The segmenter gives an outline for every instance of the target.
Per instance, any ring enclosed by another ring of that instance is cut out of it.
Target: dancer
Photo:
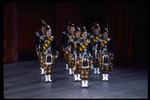
[[[66,60],[66,70],[68,70],[68,61],[66,55],[65,49],[64,44],[65,46],[65,41],[67,40],[67,36],[70,32],[70,28],[71,24],[69,21],[67,25],[67,30],[62,32],[63,33],[62,42],[62,48],[64,52],[64,57]]]
[[[77,81],[81,81],[81,77],[80,79],[81,73],[81,66],[79,66],[76,62],[79,58],[79,53],[78,52],[80,43],[79,45],[79,43],[81,38],[80,35],[81,31],[79,27],[76,27],[75,30],[75,35],[76,35],[74,39],[73,38],[74,44],[71,51],[73,63],[74,69],[74,77],[75,81],[74,79],[75,83]]]
[[[79,60],[75,63],[79,64],[79,67],[81,67],[81,75],[82,83],[81,87],[88,87],[88,81],[89,71],[91,70],[91,66],[92,60],[93,59],[91,53],[92,53],[92,49],[90,48],[92,48],[90,39],[87,39],[87,31],[85,27],[83,27],[82,34],[81,33],[82,37],[80,41],[79,52]]]
[[[112,68],[113,66],[114,52],[114,48],[112,39],[108,37],[108,29],[106,28],[105,27],[102,31],[103,35],[102,33],[102,38],[98,40],[100,41],[98,46],[98,50],[101,51],[99,59],[100,61],[100,65],[102,72],[102,81],[107,81],[107,82],[109,81],[108,76],[109,78],[109,71],[114,69]]]
[[[69,35],[68,33],[67,36],[64,47],[65,47],[66,54],[68,63],[69,71],[69,75],[73,75],[74,74],[72,62],[73,62],[71,58],[71,50],[73,46],[73,40],[75,37],[75,28],[74,24],[71,24],[70,31]]]
[[[36,52],[38,57],[39,55],[40,67],[41,71],[41,75],[45,74],[44,71],[44,69],[42,63],[43,59],[41,58],[42,50],[42,46],[44,42],[44,38],[46,35],[45,36],[46,28],[46,21],[43,21],[43,19],[40,27],[41,29],[40,30],[36,32]]]
[[[100,28],[99,24],[95,23],[94,22],[95,26],[95,33],[92,35],[91,36],[92,45],[93,55],[92,53],[93,57],[93,62],[94,72],[94,76],[96,74],[100,74],[100,69],[99,65],[98,58],[99,53],[97,49],[98,49],[98,39],[101,38],[100,29]]]
[[[51,82],[52,81],[51,78],[52,67],[56,66],[55,65],[55,58],[57,58],[59,54],[58,47],[56,40],[53,35],[52,37],[51,34],[51,29],[49,25],[47,25],[46,31],[46,35],[45,40],[43,45],[42,56],[43,60],[43,64],[45,71],[46,75],[45,76],[45,82]]]

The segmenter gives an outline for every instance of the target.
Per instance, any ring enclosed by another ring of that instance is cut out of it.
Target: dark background
[[[62,38],[62,34],[61,32],[66,30],[66,25],[68,21],[73,23],[78,26],[85,25],[89,32],[92,22],[96,22],[100,24],[100,27],[108,27],[109,31],[109,35],[113,40],[115,52],[114,62],[124,62],[143,63],[147,63],[147,54],[148,56],[147,50],[148,46],[147,41],[147,2],[30,2],[7,2],[3,4],[3,34],[4,32],[3,39],[3,44],[4,48],[3,57],[3,63],[9,63],[28,60],[36,60],[37,58],[35,48],[35,31],[38,31],[40,28],[41,19],[45,19],[50,26],[52,30],[52,34],[56,37],[59,47],[60,56],[63,56],[63,52],[61,47],[62,43],[61,44]]]

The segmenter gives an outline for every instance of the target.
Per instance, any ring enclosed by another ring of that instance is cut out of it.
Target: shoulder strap
[[[53,40],[55,38],[51,36],[44,44],[43,47],[43,49],[44,51]]]
[[[87,47],[90,42],[90,39],[87,39],[79,48],[80,52],[84,50],[82,49],[85,49],[86,45]]]

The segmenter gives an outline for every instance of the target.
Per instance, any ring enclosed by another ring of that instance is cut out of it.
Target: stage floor
[[[70,99],[79,98],[92,98],[90,99],[99,98],[126,98],[148,98],[148,72],[147,65],[132,64],[114,63],[114,70],[110,72],[109,78],[109,82],[103,82],[101,81],[102,77],[101,75],[93,75],[93,71],[90,72],[89,79],[89,88],[81,88],[81,82],[74,82],[74,76],[70,76],[68,75],[68,71],[65,70],[65,62],[64,58],[59,57],[56,61],[56,66],[52,68],[52,78],[53,82],[51,83],[46,83],[44,82],[45,78],[45,75],[41,76],[40,73],[40,64],[38,60],[21,62],[8,64],[4,64],[3,69],[3,92],[4,98],[9,99],[18,98],[22,99],[23,98],[47,98],[45,99],[52,98],[57,98],[55,99],[66,98]]]

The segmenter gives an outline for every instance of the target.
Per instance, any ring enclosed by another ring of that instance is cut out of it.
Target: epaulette
[[[109,42],[111,38],[107,38],[107,39]]]

